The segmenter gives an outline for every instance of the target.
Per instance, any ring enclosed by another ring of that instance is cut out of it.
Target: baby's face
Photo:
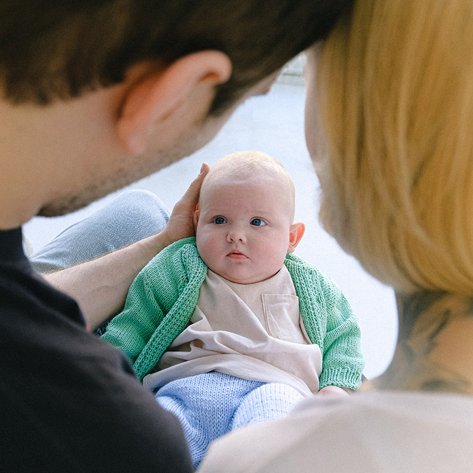
[[[289,191],[274,179],[268,178],[254,179],[238,182],[225,177],[221,177],[209,183],[201,194],[196,231],[197,244],[200,255],[210,269],[231,282],[246,284],[262,281],[269,278],[278,272],[282,266],[289,247],[293,207],[292,197]]]

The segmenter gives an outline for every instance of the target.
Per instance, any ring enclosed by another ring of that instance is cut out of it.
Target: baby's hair
[[[355,3],[353,13],[343,18],[329,37],[320,47],[317,58],[317,76],[320,143],[315,164],[322,188],[321,218],[327,228],[347,251],[356,256],[367,270],[399,292],[438,290],[471,295],[473,288],[473,113],[473,2],[461,0],[412,1],[398,0],[363,0]]]
[[[212,168],[212,172],[216,173],[219,172],[234,176],[235,178],[244,177],[252,177],[255,172],[263,171],[270,174],[285,176],[288,180],[292,182],[291,178],[281,163],[269,155],[260,151],[240,151],[229,154],[218,160]]]

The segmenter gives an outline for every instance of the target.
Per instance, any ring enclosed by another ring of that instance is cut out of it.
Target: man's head
[[[127,184],[158,170],[203,146],[214,136],[238,104],[247,97],[267,91],[281,67],[291,58],[325,35],[343,9],[351,4],[353,0],[195,0],[71,0],[66,2],[58,0],[5,0],[0,3],[0,88],[4,95],[0,100],[0,134],[2,170],[0,177],[0,200],[8,207],[9,217],[0,222],[3,228],[19,224],[34,215],[55,215],[68,212]]]
[[[222,111],[239,99],[249,88],[278,70],[290,59],[326,34],[344,7],[350,4],[350,0],[315,1],[274,0],[72,0],[65,2],[61,0],[3,0],[0,6],[0,78],[7,98],[15,103],[32,102],[46,104],[55,100],[76,97],[88,91],[122,82],[131,67],[147,61],[154,61],[156,69],[163,69],[182,57],[199,51],[218,50],[228,56],[232,64],[232,74],[228,81],[220,86],[212,105],[212,112]]]
[[[261,152],[250,151],[234,153],[223,158],[211,169],[202,186],[198,209],[195,214],[196,236],[199,253],[210,269],[230,281],[242,284],[255,283],[269,278],[279,271],[287,253],[294,251],[304,232],[304,225],[300,223],[293,223],[295,194],[293,182],[288,174],[281,165],[269,156]]]

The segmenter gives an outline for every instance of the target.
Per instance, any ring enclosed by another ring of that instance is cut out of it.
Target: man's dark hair
[[[225,52],[234,64],[231,79],[220,87],[212,107],[213,114],[222,111],[245,93],[250,87],[279,69],[295,55],[326,35],[343,9],[351,5],[352,0],[2,0],[0,4],[0,82],[5,98],[14,103],[33,102],[39,104],[48,104],[54,100],[77,97],[84,92],[119,83],[123,80],[127,69],[143,60],[155,59],[165,66],[187,54],[206,49],[215,49]]]

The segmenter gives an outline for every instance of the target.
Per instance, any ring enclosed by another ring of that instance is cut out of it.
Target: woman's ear
[[[123,146],[133,155],[141,154],[145,149],[148,136],[159,123],[171,116],[184,104],[198,87],[204,86],[203,90],[208,91],[209,87],[213,91],[217,85],[224,83],[230,78],[232,69],[231,61],[223,52],[210,50],[190,54],[182,57],[163,69],[157,69],[155,62],[144,63],[143,67],[145,71],[136,82],[132,83],[124,93],[120,110],[117,120],[117,134]],[[213,97],[213,94],[207,94],[206,97]]]
[[[304,223],[295,223],[290,226],[289,243],[288,252],[290,253],[294,252],[296,248],[303,236],[305,232],[305,227]]]

